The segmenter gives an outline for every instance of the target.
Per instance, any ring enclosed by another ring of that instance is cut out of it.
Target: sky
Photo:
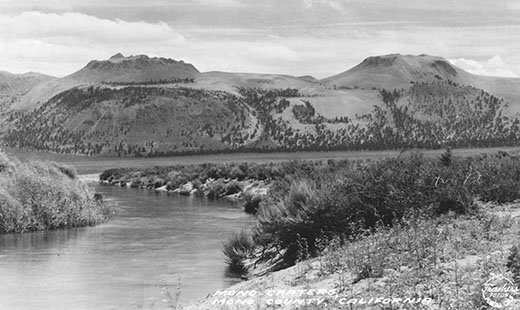
[[[192,63],[202,72],[211,71],[246,72],[287,74],[296,76],[311,75],[317,78],[323,78],[348,70],[367,57],[394,53],[418,55],[425,54],[439,56],[472,73],[486,75],[520,77],[520,1],[512,0],[317,0],[102,0],[0,0],[0,70],[18,73],[33,71],[62,77],[81,69],[91,60],[106,59],[115,54],[159,56]]]

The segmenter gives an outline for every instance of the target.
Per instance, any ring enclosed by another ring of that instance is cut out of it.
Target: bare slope
[[[54,80],[54,77],[38,73],[31,72],[23,74],[14,74],[0,70],[0,109],[4,109],[9,108],[12,104],[16,104],[25,94],[38,85],[50,80]]]
[[[203,73],[196,78],[192,87],[225,91],[233,93],[237,93],[237,88],[251,88],[274,89],[296,88],[304,92],[311,93],[315,93],[319,86],[316,82],[287,75],[267,74],[241,73],[236,73],[218,72],[207,72]]]

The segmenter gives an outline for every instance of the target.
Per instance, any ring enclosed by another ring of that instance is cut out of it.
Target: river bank
[[[224,247],[230,266],[247,274],[251,280],[237,286],[210,295],[200,303],[185,309],[315,309],[366,306],[370,308],[425,309],[480,309],[489,305],[508,301],[491,294],[489,281],[500,281],[513,288],[520,284],[520,255],[518,251],[520,182],[520,158],[501,151],[491,157],[485,154],[466,158],[455,157],[448,149],[438,159],[426,158],[418,153],[406,158],[366,162],[327,163],[329,169],[316,170],[309,176],[291,181],[288,186],[269,193],[268,203],[262,205],[258,212],[258,223],[249,235],[245,234],[236,235]]]
[[[117,190],[139,194],[144,193],[129,187],[148,188],[144,195],[152,194],[157,189],[188,199],[197,194],[192,190],[214,182],[212,193],[227,193],[227,189],[244,187],[260,179],[271,186],[260,210],[251,248],[231,245],[232,252],[248,271],[249,280],[227,289],[222,289],[186,309],[322,309],[325,304],[332,309],[366,305],[372,299],[373,308],[382,308],[390,297],[400,301],[421,302],[419,309],[479,309],[488,305],[482,293],[486,283],[494,274],[502,274],[513,282],[516,277],[514,264],[520,266],[520,259],[512,254],[518,233],[518,205],[513,202],[520,197],[520,159],[501,150],[498,154],[456,158],[450,151],[433,158],[416,154],[376,162],[362,161],[295,162],[276,165],[239,167],[235,164],[157,167],[142,169],[115,169],[106,174],[105,181],[119,186],[110,186]],[[284,263],[282,269],[259,277],[257,267],[272,263]],[[185,188],[184,195],[174,191],[189,183],[194,186]],[[365,226],[346,225],[364,220]],[[149,202],[145,208],[139,208],[138,212],[151,209]],[[408,307],[401,305],[392,305],[398,309]],[[419,308],[416,303],[407,308]],[[433,306],[421,303],[425,300]]]
[[[373,234],[342,246],[330,244],[319,257],[303,260],[288,268],[249,280],[210,294],[203,300],[180,308],[186,310],[278,309],[282,310],[297,309],[379,309],[383,308],[402,309],[455,309],[468,310],[488,308],[489,304],[484,297],[485,284],[496,275],[502,275],[511,281],[518,278],[517,269],[506,267],[520,263],[520,257],[511,254],[513,247],[518,245],[517,237],[520,232],[520,203],[500,205],[490,203],[478,205],[481,211],[478,216],[462,216],[448,215],[435,219],[411,218],[408,223],[390,228],[380,228]]]
[[[273,162],[277,163],[297,160],[304,161],[315,161],[340,160],[366,160],[364,159],[377,160],[388,158],[397,157],[405,153],[413,152],[414,150],[370,151],[344,151],[277,153],[244,153],[224,154],[202,155],[148,158],[128,157],[100,157],[67,155],[36,151],[29,151],[21,149],[7,148],[6,152],[23,159],[46,161],[54,161],[74,166],[79,174],[85,174],[98,173],[104,170],[115,168],[135,168],[144,169],[156,166],[189,165],[199,165],[205,163],[219,164],[238,163],[268,163]],[[520,154],[520,147],[506,147],[504,148],[475,148],[453,149],[453,155],[462,157],[471,156],[485,153],[492,154],[500,150],[504,150],[511,154]],[[421,152],[428,157],[437,157],[445,150],[440,149],[436,150],[415,150]]]
[[[295,161],[291,162],[267,163],[236,163],[216,164],[206,163],[199,165],[177,165],[148,168],[127,168],[109,169],[102,172],[99,177],[101,183],[124,187],[139,188],[179,195],[192,195],[210,198],[222,198],[242,201],[246,211],[254,214],[274,184],[297,174],[307,174],[318,169],[322,169],[329,166],[323,162],[312,162]]]

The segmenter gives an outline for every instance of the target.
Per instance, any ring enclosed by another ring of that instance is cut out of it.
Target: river
[[[19,310],[35,309],[50,310],[105,309],[173,309],[176,303],[193,302],[216,290],[225,288],[241,280],[227,273],[221,244],[235,232],[251,228],[255,222],[254,218],[244,213],[239,205],[223,200],[217,201],[194,197],[168,195],[145,190],[124,188],[92,183],[96,191],[101,193],[114,207],[117,213],[115,217],[107,223],[94,227],[33,233],[0,235],[0,309]],[[157,165],[186,164],[195,164],[204,162],[281,161],[297,158],[310,160],[332,158],[380,158],[397,156],[400,152],[358,152],[250,154],[215,155],[152,159],[126,159],[81,157],[15,150],[8,151],[26,159],[53,160],[74,165],[80,173],[98,173],[107,168],[126,166],[141,167]],[[456,154],[463,156],[478,153],[483,149],[455,150]],[[425,152],[431,156],[438,156],[441,150]],[[519,148],[509,148],[510,152],[519,153]],[[487,148],[486,153],[497,152]]]
[[[171,309],[178,297],[178,303],[188,303],[204,297],[210,292],[225,288],[240,280],[227,273],[221,248],[224,241],[235,232],[251,227],[255,220],[243,212],[240,206],[228,201],[218,201],[186,196],[170,196],[143,190],[116,187],[107,185],[93,184],[98,192],[114,205],[117,215],[107,223],[94,227],[22,234],[0,235],[0,309],[18,310],[35,309],[63,310],[86,309]]]

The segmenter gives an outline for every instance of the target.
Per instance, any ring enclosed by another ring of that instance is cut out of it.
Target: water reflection
[[[4,251],[10,252],[14,249],[21,251],[30,252],[43,249],[44,248],[48,250],[59,251],[60,248],[66,247],[67,242],[81,238],[81,235],[85,233],[85,228],[75,228],[73,229],[56,231],[46,232],[41,232],[29,233],[20,235],[16,234],[9,234],[0,236],[0,255],[4,255]]]

